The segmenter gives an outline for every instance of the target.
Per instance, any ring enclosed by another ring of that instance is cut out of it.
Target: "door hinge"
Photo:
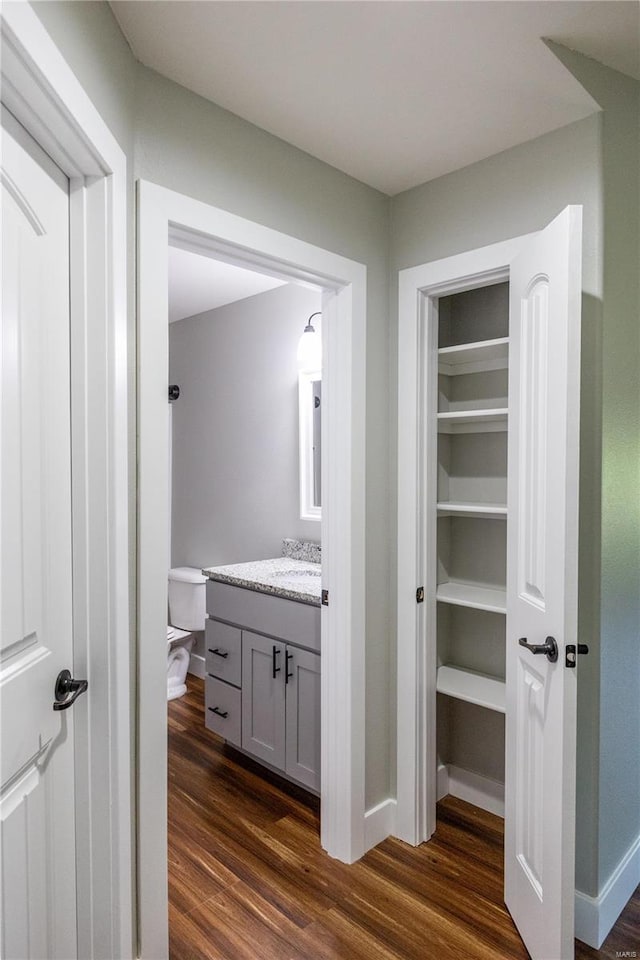
[[[322,605],[327,606],[329,605],[329,592],[327,589],[323,589],[321,593],[321,601]]]
[[[416,603],[420,603],[424,602],[424,587],[420,586],[422,587],[417,588],[416,593]]]
[[[568,644],[565,648],[565,666],[568,668],[575,668],[576,666],[577,654],[584,655],[588,654],[590,648],[585,644],[577,644],[577,652],[575,644]]]

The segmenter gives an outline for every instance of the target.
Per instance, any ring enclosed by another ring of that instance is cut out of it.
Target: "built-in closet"
[[[438,298],[437,309],[438,400],[428,413],[437,421],[437,483],[429,489],[437,502],[426,507],[436,510],[437,587],[437,680],[438,796],[453,793],[501,815],[504,811],[506,554],[507,543],[508,360],[509,298],[508,281]]]
[[[577,663],[588,647],[577,642],[578,500],[581,272],[581,208],[569,206],[541,231],[403,270],[399,275],[398,463],[398,706],[396,835],[413,844],[427,841],[437,828],[437,799],[449,794],[505,817],[505,900],[533,960],[573,956],[576,722]]]

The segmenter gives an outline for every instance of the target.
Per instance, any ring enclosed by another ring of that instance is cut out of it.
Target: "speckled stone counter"
[[[210,579],[261,592],[289,599],[319,606],[321,601],[321,567],[319,563],[296,559],[290,556],[284,556],[278,558],[204,568],[201,572]]]
[[[314,542],[296,540],[289,538],[285,538],[282,542],[282,556],[294,559],[319,564],[321,563],[321,545]]]

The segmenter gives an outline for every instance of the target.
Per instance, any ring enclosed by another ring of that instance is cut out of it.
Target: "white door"
[[[28,958],[71,960],[77,953],[74,812],[73,710],[53,710],[55,680],[61,671],[72,666],[69,300],[69,189],[68,180],[11,115],[2,112],[2,297],[1,492],[1,624],[0,661],[1,728],[2,956],[9,959]]]
[[[509,504],[507,606],[507,673],[505,821],[505,900],[533,960],[566,960],[574,955],[574,864],[577,665],[567,666],[567,647],[577,643],[578,485],[581,273],[581,207],[567,207],[549,226],[529,241],[510,266]],[[551,637],[557,646],[557,660],[523,646],[552,645]]]

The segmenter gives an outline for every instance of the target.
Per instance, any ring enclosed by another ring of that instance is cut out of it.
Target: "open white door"
[[[69,181],[11,115],[2,112],[2,302],[1,499],[1,636],[0,683],[2,730],[0,814],[2,847],[2,957],[71,960],[77,956],[73,738],[72,710],[53,710],[55,681],[60,671],[72,667],[71,512],[69,322]]]
[[[509,499],[507,610],[505,901],[533,960],[566,960],[574,956],[574,871],[577,657],[572,654],[577,644],[578,495],[581,274],[581,207],[570,206],[525,245],[512,264],[510,276]],[[552,646],[551,637],[557,646],[556,661],[521,644]]]

